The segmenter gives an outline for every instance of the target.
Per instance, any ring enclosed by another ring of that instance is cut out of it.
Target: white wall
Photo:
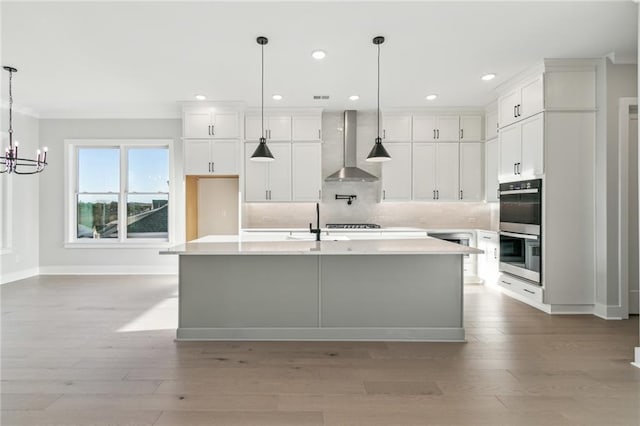
[[[38,274],[39,258],[39,192],[40,182],[46,180],[48,169],[41,174],[31,175],[13,175],[4,174],[0,175],[0,183],[3,187],[0,208],[3,230],[4,247],[1,247],[0,264],[0,284],[29,277]],[[19,153],[21,157],[35,158],[36,151],[39,147],[39,126],[38,119],[32,116],[20,113],[14,110],[13,117],[14,140],[20,141]],[[8,145],[8,109],[2,108],[2,140],[1,147],[3,151]],[[14,78],[14,98],[16,94],[16,74]],[[7,84],[8,79],[1,78],[3,86]]]
[[[381,182],[370,183],[358,182],[323,182],[323,198],[321,208],[321,222],[323,226],[327,223],[375,223],[385,226],[406,226],[428,228],[477,228],[497,230],[498,216],[498,207],[496,203],[488,204],[483,202],[467,203],[380,203]],[[245,203],[243,209],[243,228],[272,227],[307,227],[309,222],[315,220],[315,209],[313,203]],[[324,112],[323,117],[323,128],[322,169],[323,179],[338,170],[343,164],[343,112]],[[381,165],[364,161],[376,138],[376,113],[359,111],[357,117],[357,152],[358,166],[377,176],[381,175]],[[356,194],[357,198],[350,207],[345,201],[335,201],[335,194]]]
[[[40,213],[40,268],[42,274],[57,273],[177,273],[177,258],[173,256],[162,256],[158,254],[159,248],[64,248],[64,242],[64,159],[64,139],[174,139],[174,164],[182,165],[181,121],[176,119],[138,119],[134,120],[120,119],[113,120],[101,119],[42,119],[40,123],[41,141],[48,143],[50,164],[46,179],[42,180],[40,188],[40,203],[47,208]],[[173,178],[176,182],[176,192],[171,195],[182,202],[176,205],[174,223],[181,225],[176,228],[176,243],[184,242],[184,185],[181,167],[175,167]]]

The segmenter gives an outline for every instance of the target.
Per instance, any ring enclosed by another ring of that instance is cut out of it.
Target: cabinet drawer
[[[502,287],[515,293],[526,298],[542,304],[543,292],[542,288],[537,286],[528,284],[524,282],[513,277],[501,274],[497,283]]]

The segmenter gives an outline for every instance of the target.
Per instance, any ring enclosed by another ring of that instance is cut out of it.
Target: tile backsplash
[[[375,223],[385,227],[456,228],[473,228],[497,230],[498,224],[498,205],[494,203],[474,202],[381,202],[381,182],[366,183],[362,182],[324,182],[321,209],[321,225],[328,223]],[[315,222],[315,203],[243,203],[243,228],[253,228],[308,227],[309,222]],[[343,163],[343,112],[323,113],[323,179],[339,169]],[[376,112],[358,112],[357,137],[357,150],[358,166],[377,176],[381,175],[381,164],[365,162],[365,158],[372,145],[376,135]],[[335,194],[357,195],[351,206],[342,200],[335,200]]]

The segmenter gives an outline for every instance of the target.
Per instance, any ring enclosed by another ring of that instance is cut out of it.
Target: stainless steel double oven
[[[542,179],[532,180],[500,184],[500,271],[523,278],[537,285],[541,285],[542,266],[541,262],[542,256]]]

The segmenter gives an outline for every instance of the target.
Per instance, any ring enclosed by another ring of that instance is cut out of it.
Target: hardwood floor
[[[550,316],[478,285],[465,287],[466,343],[298,342],[173,342],[177,316],[176,277],[51,276],[34,278],[1,286],[1,409],[1,425],[391,425],[640,425],[640,370],[630,365],[633,349],[638,343],[638,317],[625,321],[605,321],[592,316]]]

